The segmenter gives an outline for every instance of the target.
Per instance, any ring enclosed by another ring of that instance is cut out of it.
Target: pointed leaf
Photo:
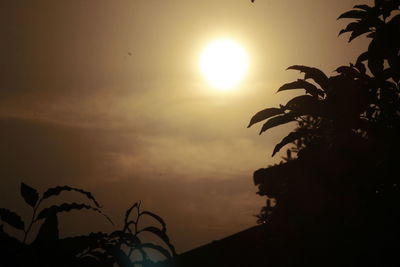
[[[105,259],[104,254],[98,250],[93,251],[93,249],[99,249],[102,243],[107,241],[107,234],[100,232],[95,233],[91,233],[88,235],[70,237],[59,239],[58,246],[60,254],[67,256],[72,256],[80,254],[81,256],[85,252],[87,252],[87,255],[93,256],[99,260],[101,259]],[[86,264],[81,266],[87,266]],[[88,265],[91,266],[93,265]]]
[[[145,248],[149,248],[155,250],[159,252],[168,259],[171,259],[172,257],[172,256],[167,249],[166,249],[161,246],[149,243],[144,243],[140,245],[142,246],[140,247]]]
[[[395,81],[398,82],[400,78],[400,68],[397,68],[392,67],[385,69],[382,73],[382,75],[383,79],[387,80],[387,79],[391,78]]]
[[[359,27],[359,22],[351,22],[353,23],[349,23],[346,27],[345,29],[340,30],[339,34],[337,35],[340,35],[344,33],[352,31],[356,28]]]
[[[38,234],[34,242],[34,243],[39,242],[43,242],[54,241],[58,239],[59,238],[58,221],[57,215],[54,213],[49,216],[47,216],[45,220],[41,226]]]
[[[136,234],[129,233],[125,233],[124,236],[125,240],[130,242],[129,244],[127,243],[128,245],[133,246],[138,246],[142,243],[140,239],[136,236]]]
[[[154,234],[160,238],[168,247],[172,252],[174,256],[175,254],[176,256],[176,252],[174,246],[170,243],[169,238],[166,233],[155,227],[150,226],[150,227],[143,228],[143,229],[138,232],[138,233],[143,232],[150,232]]]
[[[322,89],[325,89],[328,81],[328,77],[320,70],[316,68],[306,66],[298,65],[294,65],[287,68],[288,69],[298,70],[305,73],[305,77],[304,78],[305,80],[310,78],[312,79],[321,86]]]
[[[128,220],[131,212],[134,208],[138,208],[139,204],[137,201],[136,203],[135,203],[126,211],[124,221],[126,226],[128,224]]]
[[[390,26],[395,27],[399,25],[400,21],[400,14],[398,14],[396,15],[390,19],[390,22],[389,20],[388,25],[392,25]],[[399,29],[397,27],[397,33]]]
[[[372,73],[372,74],[376,76],[380,76],[382,74],[384,67],[384,61],[382,58],[378,57],[371,57],[368,61],[368,67]]]
[[[366,37],[371,38],[375,38],[376,36],[376,32],[370,32],[370,33],[366,35]]]
[[[159,229],[153,226],[148,226],[150,227],[146,227],[139,231],[140,232],[150,232],[154,234],[160,238],[167,243],[169,243],[169,238],[164,231],[162,231]]]
[[[64,203],[59,206],[55,205],[54,205],[48,208],[43,209],[39,214],[35,220],[39,220],[50,216],[55,215],[61,212],[68,212],[72,210],[78,210],[85,209],[92,210],[101,214],[102,215],[113,224],[110,218],[104,214],[99,209],[85,204],[71,203]]]
[[[285,114],[280,116],[274,117],[270,119],[263,125],[261,130],[259,134],[260,134],[271,128],[284,124],[291,122],[295,120],[295,117],[291,114]]]
[[[357,64],[365,61],[368,60],[369,56],[368,51],[367,51],[365,52],[364,52],[358,56],[356,63]]]
[[[125,253],[124,251],[119,248],[115,246],[113,246],[108,248],[109,252],[115,259],[119,267],[133,267],[134,265],[130,259]]]
[[[279,108],[267,108],[257,113],[252,117],[248,126],[246,127],[248,128],[252,126],[254,124],[269,118],[283,113],[283,110]]]
[[[365,5],[355,5],[354,8],[362,9],[363,10],[368,11],[372,9],[373,8],[369,6],[364,4]]]
[[[158,221],[162,226],[162,231],[165,232],[166,232],[166,224],[163,219],[159,216],[151,212],[147,211],[144,211],[139,214],[141,215],[147,215],[152,217]]]
[[[15,228],[20,230],[24,230],[24,223],[19,215],[18,215],[14,212],[7,209],[1,208],[0,209],[0,220],[1,220],[6,223]]]
[[[355,29],[352,33],[348,41],[349,42],[353,41],[352,40],[365,33],[370,32],[370,29],[367,27],[360,27],[359,29]]]
[[[317,108],[316,105],[320,102],[313,97],[309,95],[302,95],[293,98],[287,102],[286,106],[286,109],[297,111],[301,113],[304,113],[308,112]]]
[[[355,68],[347,66],[339,66],[335,71],[341,74],[343,74],[350,77],[355,78],[360,76],[360,74]]]
[[[307,93],[315,97],[316,97],[319,95],[323,96],[322,95],[324,94],[322,90],[319,89],[314,85],[304,80],[298,79],[300,80],[294,81],[296,82],[287,83],[282,86],[278,89],[278,92],[286,90],[297,89],[305,89]]]
[[[360,19],[366,16],[367,12],[358,10],[352,10],[348,11],[340,15],[337,19],[348,18],[358,18]]]
[[[35,206],[38,200],[39,196],[38,192],[33,188],[29,186],[24,183],[21,183],[20,192],[21,190],[21,195],[24,199],[26,203],[32,207],[36,207]]]
[[[393,10],[398,10],[400,5],[400,3],[396,0],[392,1],[388,0],[388,1],[383,2],[382,8],[383,7],[381,12],[382,12],[383,17],[385,20],[389,17]]]
[[[99,204],[90,192],[77,188],[75,188],[67,186],[56,186],[58,187],[50,188],[43,194],[43,199],[46,199],[50,197],[59,195],[61,192],[66,191],[75,191],[80,193],[86,196],[89,200],[93,201],[93,202],[97,207],[101,207]]]
[[[357,62],[355,66],[361,74],[365,75],[366,73],[366,69],[365,65],[361,62]]]
[[[119,237],[117,238],[122,238],[125,234],[124,232],[120,230],[115,230],[117,231],[114,231],[110,234],[109,235],[110,238],[114,238]]]
[[[342,29],[339,33],[338,35],[340,35],[347,32],[352,32],[352,33],[348,41],[349,42],[356,38],[357,37],[365,33],[370,32],[369,25],[364,21],[365,22],[356,21],[358,22],[353,22],[348,24],[345,29]]]
[[[277,152],[279,152],[281,148],[288,144],[293,142],[298,139],[304,137],[310,133],[312,131],[309,129],[300,129],[300,130],[292,132],[289,135],[282,139],[282,141],[278,144],[275,147],[272,154],[272,158]],[[288,153],[288,158],[290,158],[290,156]],[[289,152],[291,151],[289,150],[288,150]]]

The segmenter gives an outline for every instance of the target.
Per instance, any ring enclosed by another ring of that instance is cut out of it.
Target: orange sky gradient
[[[119,225],[127,208],[134,202],[142,199],[142,207],[155,212],[166,220],[170,238],[179,253],[255,225],[255,217],[265,200],[255,194],[257,189],[253,184],[252,175],[255,170],[280,161],[280,156],[270,157],[275,144],[281,140],[291,125],[278,128],[258,136],[259,127],[246,128],[252,115],[263,108],[283,104],[293,93],[274,94],[280,85],[302,77],[298,72],[285,70],[288,66],[298,64],[319,67],[331,76],[339,65],[348,65],[367,46],[361,37],[348,45],[348,36],[336,36],[348,20],[335,21],[338,16],[360,2],[345,0],[304,1],[242,0],[185,0],[152,0],[118,1],[90,0],[60,1],[0,1],[0,178],[0,206],[28,214],[18,194],[20,181],[42,190],[50,186],[65,185],[80,187],[91,191],[104,206],[104,211]],[[249,56],[249,68],[246,76],[233,91],[220,92],[212,89],[202,75],[198,62],[201,51],[210,41],[226,37],[236,40],[246,49]],[[65,235],[82,234],[88,231],[107,231],[113,228],[101,216],[79,211],[61,216],[61,233]],[[72,193],[67,199],[77,200]]]

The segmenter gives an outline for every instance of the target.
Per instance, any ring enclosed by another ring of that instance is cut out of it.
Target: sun
[[[240,44],[230,39],[221,39],[212,42],[206,46],[201,55],[200,60],[200,67],[205,77],[212,87],[223,91],[231,89],[241,81],[246,73],[248,68],[248,57],[246,52]]]

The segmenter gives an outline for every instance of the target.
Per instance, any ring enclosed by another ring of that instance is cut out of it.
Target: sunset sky
[[[271,158],[272,148],[292,125],[284,126],[259,136],[259,127],[246,128],[252,115],[263,108],[283,104],[293,93],[274,94],[279,86],[303,77],[297,71],[284,71],[288,66],[298,64],[319,67],[330,76],[338,66],[349,64],[366,47],[362,39],[347,44],[348,36],[336,36],[347,20],[335,21],[339,15],[361,1],[339,0],[257,0],[253,3],[248,0],[132,0],[126,1],[86,0],[62,1],[0,1],[0,207],[13,209],[26,216],[27,211],[18,195],[21,181],[41,190],[58,185],[76,186],[91,191],[104,206],[104,211],[118,223],[122,220],[125,210],[134,202],[141,200],[143,208],[156,212],[167,221],[169,237],[179,253],[255,225],[255,217],[265,200],[255,194],[257,189],[253,184],[252,175],[255,170],[280,161],[280,155]],[[199,64],[201,52],[211,41],[227,37],[240,44],[247,53],[249,60],[247,73],[241,82],[231,90],[219,91],[212,87],[203,76]],[[100,216],[78,211],[62,216],[62,233],[68,235],[114,229]],[[79,197],[68,193],[68,200],[81,201]]]

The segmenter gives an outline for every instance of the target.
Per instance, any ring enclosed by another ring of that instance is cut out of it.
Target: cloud
[[[13,118],[2,118],[0,121],[2,131],[0,133],[0,142],[3,153],[1,153],[0,158],[2,165],[0,169],[0,175],[6,179],[34,181],[33,179],[38,179],[53,183],[76,183],[84,177],[94,177],[98,168],[105,159],[105,155],[97,146],[99,141],[96,137],[96,130],[90,129],[78,128],[60,124],[42,121]]]
[[[125,130],[115,130],[74,126],[51,122],[13,118],[1,118],[0,126],[3,130],[0,134],[0,145],[2,149],[0,174],[2,178],[1,185],[7,192],[2,200],[1,206],[19,210],[23,203],[17,202],[18,184],[23,181],[41,190],[54,185],[68,185],[82,187],[93,192],[113,218],[121,218],[126,208],[135,201],[142,200],[145,208],[156,212],[165,218],[170,226],[172,238],[180,251],[193,247],[249,226],[254,223],[253,217],[263,200],[256,196],[251,180],[251,171],[242,166],[240,162],[244,149],[250,143],[245,140],[227,140],[221,144],[219,139],[211,140],[191,140],[178,135],[138,135]],[[110,230],[109,226],[96,219],[95,215],[89,215],[90,220],[85,220],[72,214],[71,218],[63,216],[67,224],[64,228],[66,234],[81,234],[94,228]],[[236,157],[224,158],[225,153],[237,153]]]
[[[314,28],[313,20],[307,21],[303,18],[323,14],[327,22],[332,14],[332,24],[340,12],[351,6],[348,2],[308,3],[288,1],[284,3],[258,3],[256,7],[249,2],[216,1],[192,1],[144,2],[120,1],[111,5],[108,1],[57,2],[45,0],[41,1],[8,2],[0,7],[2,48],[0,52],[0,130],[0,184],[2,191],[0,206],[20,208],[22,204],[17,198],[19,182],[24,181],[40,189],[50,186],[67,184],[93,191],[113,217],[118,218],[132,202],[142,200],[146,209],[153,210],[165,217],[170,227],[172,240],[176,242],[178,250],[185,250],[242,229],[254,223],[253,215],[263,203],[263,199],[256,196],[252,180],[252,171],[278,161],[269,157],[274,145],[279,142],[292,126],[273,129],[259,138],[258,125],[246,130],[250,116],[263,108],[284,103],[288,95],[274,95],[275,90],[282,84],[299,78],[298,73],[283,71],[288,66],[294,64],[309,64],[318,67],[329,59],[328,71],[350,56],[342,47],[348,45],[335,37],[339,27],[322,22]],[[198,54],[206,43],[222,35],[232,35],[242,41],[253,57],[251,73],[238,90],[224,94],[212,91],[200,78],[197,61]],[[65,233],[88,230],[97,222],[99,229],[106,226],[94,215],[87,220],[73,215],[62,217],[66,222]],[[299,30],[299,20],[303,25],[308,31]],[[299,44],[293,51],[293,43]],[[314,7],[322,12],[315,12]]]

